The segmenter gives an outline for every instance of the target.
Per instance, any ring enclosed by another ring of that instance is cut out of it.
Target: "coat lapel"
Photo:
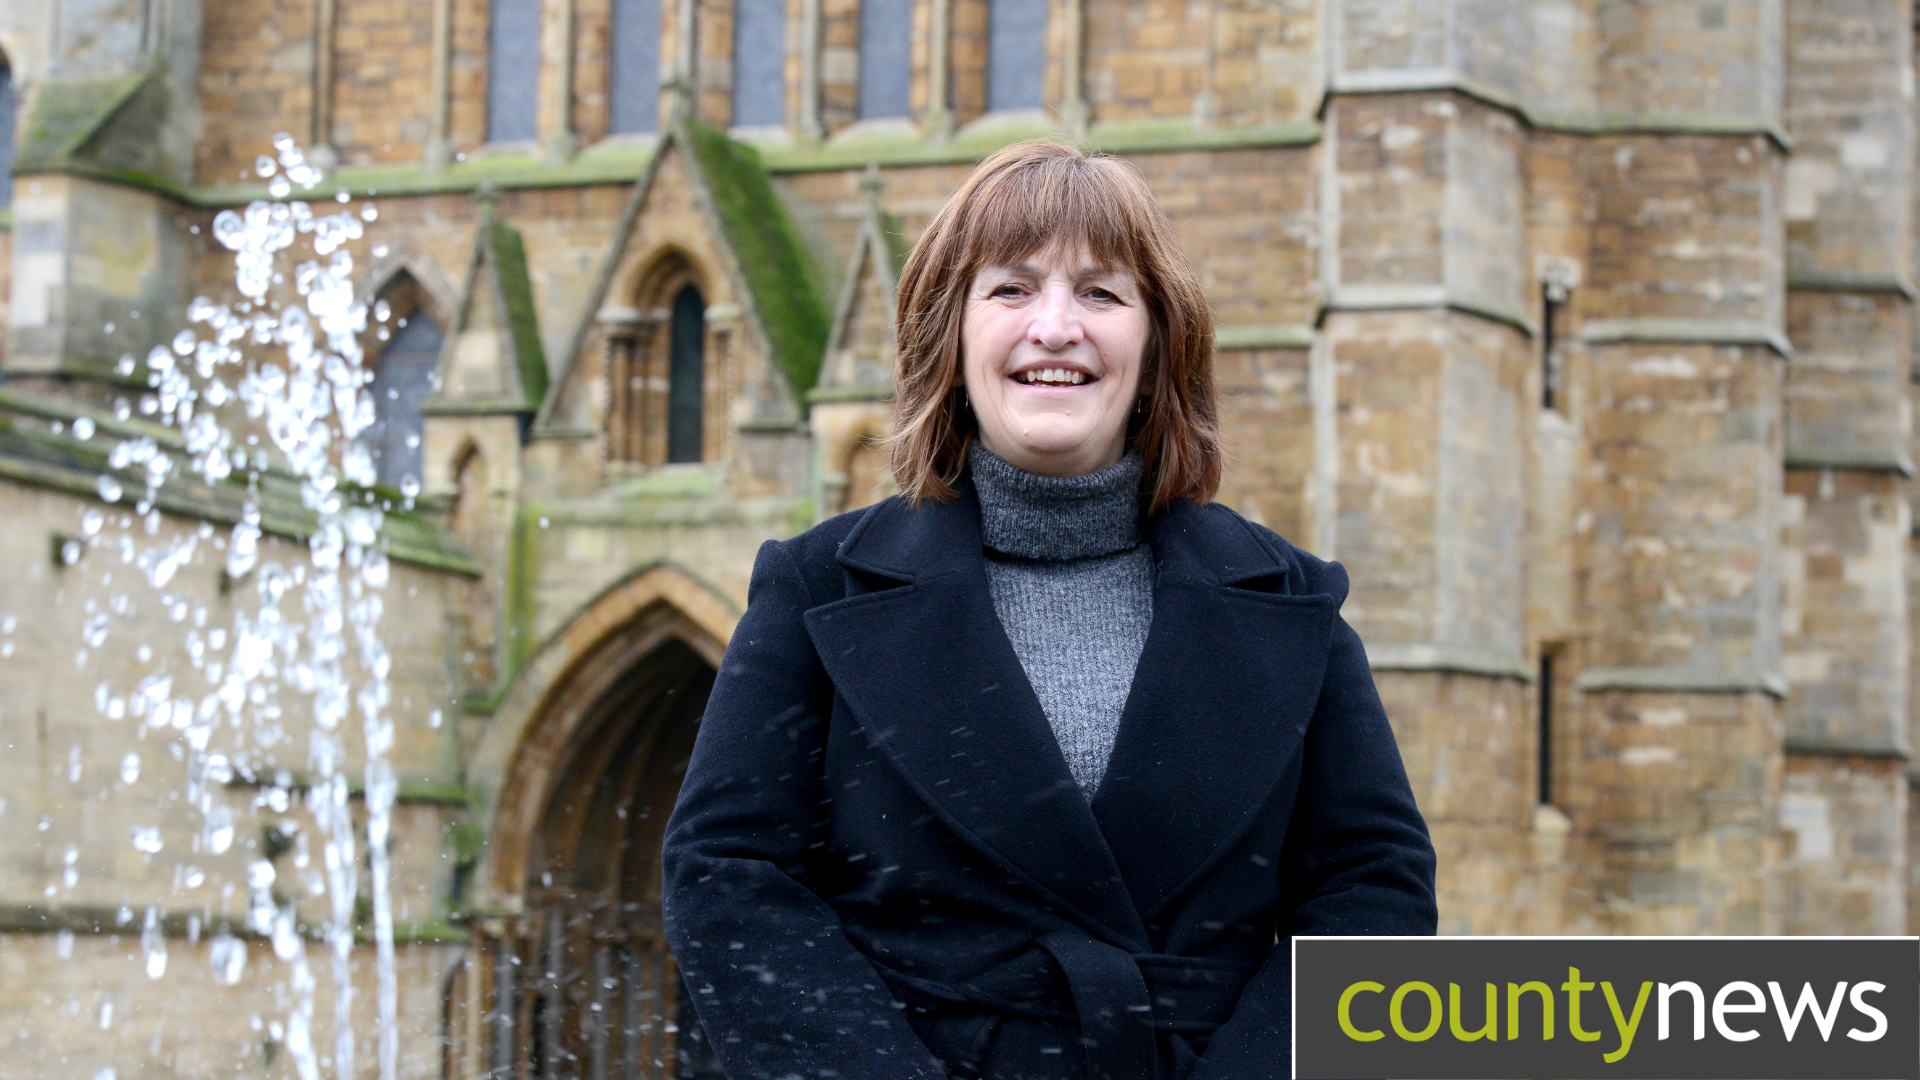
[[[853,572],[906,583],[808,610],[806,624],[824,665],[871,741],[947,824],[970,843],[1116,945],[1144,950],[1149,940],[1122,873],[1071,774],[994,609],[984,574],[977,499],[967,485],[958,500],[910,509],[897,499],[881,505],[842,544],[839,560]]]
[[[1208,869],[1263,811],[1270,792],[1297,756],[1320,693],[1338,603],[1328,595],[1289,596],[1299,574],[1234,514],[1177,502],[1160,521],[1153,538],[1157,570],[1153,619],[1106,773],[1091,808],[1143,920],[1147,921]]]
[[[1294,596],[1298,571],[1228,510],[1177,502],[1152,529],[1156,573],[1152,622],[1104,778],[1090,807],[1070,772],[992,605],[981,554],[978,498],[964,477],[958,499],[913,509],[896,499],[877,506],[842,543],[838,557],[856,583],[848,598],[808,610],[805,621],[823,663],[869,738],[940,817],[967,841],[1118,946],[1148,949],[1147,923],[1244,833],[1297,755],[1319,694],[1337,603],[1330,595]]]

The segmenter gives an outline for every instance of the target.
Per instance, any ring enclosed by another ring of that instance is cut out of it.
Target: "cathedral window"
[[[442,331],[424,308],[416,307],[410,315],[393,319],[391,335],[379,353],[369,390],[375,405],[375,420],[363,436],[373,458],[378,483],[403,490],[421,482],[424,461],[422,405],[432,391],[442,343]]]
[[[988,64],[987,111],[1034,110],[1043,107],[1048,0],[990,0],[988,20]]]
[[[697,462],[702,460],[705,351],[705,304],[698,290],[690,283],[680,291],[673,303],[670,328],[668,451],[668,463]]]
[[[612,461],[644,465],[699,462],[705,459],[707,368],[711,353],[723,363],[726,335],[718,334],[708,343],[705,297],[686,266],[675,259],[652,278],[653,284],[641,292],[643,299],[636,320],[608,328],[608,456]]]
[[[613,0],[609,97],[611,132],[615,134],[647,133],[657,130],[659,117],[659,51],[662,14],[660,0]]]
[[[859,82],[859,119],[900,118],[910,116],[911,52],[911,0],[863,0],[860,7]]]
[[[488,42],[487,135],[488,142],[530,141],[537,138],[538,94],[542,0],[492,0]]]
[[[733,78],[733,126],[779,126],[785,123],[785,68],[786,0],[737,0],[735,8]]]
[[[4,55],[0,55],[0,207],[10,206],[12,187],[12,170],[15,153],[14,137],[16,126],[16,95],[9,64]]]

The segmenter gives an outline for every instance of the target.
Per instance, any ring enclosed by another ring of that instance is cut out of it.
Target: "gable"
[[[427,405],[430,412],[506,411],[527,413],[537,409],[548,388],[548,374],[521,234],[487,210],[478,227],[454,323],[450,329],[451,347],[443,353],[442,389]]]
[[[873,175],[862,185],[869,189],[868,210],[856,239],[825,355],[819,384],[808,395],[811,401],[840,400],[884,400],[893,397],[893,372],[896,344],[895,313],[896,285],[905,254],[899,222],[879,209],[878,201],[879,179]]]
[[[581,312],[538,420],[542,431],[573,431],[594,423],[593,388],[609,327],[646,314],[634,310],[650,274],[663,258],[681,258],[693,268],[708,306],[709,321],[737,321],[745,352],[753,354],[738,392],[746,399],[742,407],[759,420],[796,421],[805,394],[817,380],[830,323],[819,284],[820,275],[754,151],[701,124],[683,119],[663,136],[644,174],[636,183]]]

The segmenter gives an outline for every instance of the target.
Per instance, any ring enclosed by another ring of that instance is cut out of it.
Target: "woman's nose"
[[[1083,330],[1070,289],[1058,287],[1043,288],[1027,333],[1030,340],[1051,351],[1057,351],[1079,343],[1083,337]]]

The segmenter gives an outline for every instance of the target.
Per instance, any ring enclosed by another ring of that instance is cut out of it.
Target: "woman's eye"
[[[1088,290],[1088,296],[1092,299],[1105,302],[1112,301],[1116,301],[1120,298],[1115,293],[1105,288],[1096,287]]]
[[[1004,284],[994,289],[990,295],[997,297],[1016,297],[1024,294],[1022,287],[1016,284]]]

